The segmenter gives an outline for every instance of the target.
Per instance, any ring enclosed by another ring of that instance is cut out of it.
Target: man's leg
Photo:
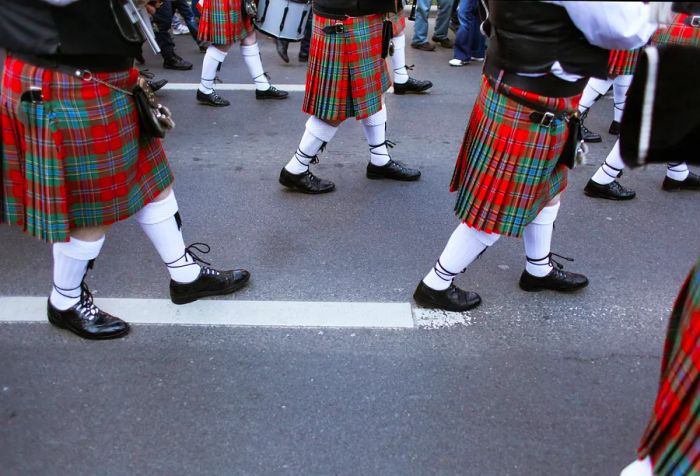
[[[387,108],[384,103],[381,110],[369,117],[362,119],[363,128],[370,150],[370,161],[367,166],[366,177],[372,179],[381,179],[385,178],[402,181],[414,181],[419,179],[422,173],[418,170],[407,167],[399,162],[392,160],[388,151],[388,147],[392,147],[394,144],[386,140]]]
[[[428,42],[428,17],[431,4],[431,0],[418,0],[418,5],[416,9],[416,18],[414,24],[414,34],[412,39],[411,46],[415,48],[430,51],[435,50],[435,45]]]
[[[615,135],[619,135],[621,122],[626,100],[627,93],[632,81],[633,75],[619,75],[613,79],[614,112],[614,119],[609,128],[609,133]]]
[[[432,40],[436,42],[441,46],[447,48],[451,48],[454,46],[452,41],[448,37],[448,31],[450,20],[452,13],[453,0],[440,0],[438,4],[438,14],[436,20],[435,27]]]
[[[311,40],[313,20],[313,12],[310,10],[307,20],[306,26],[305,33],[300,45],[299,55],[298,58],[300,62],[307,62],[309,57],[310,46]]]
[[[602,140],[600,135],[588,129],[584,124],[584,122],[589,110],[596,101],[606,93],[612,84],[612,79],[603,80],[596,78],[591,78],[588,82],[585,88],[580,101],[578,109],[582,117],[581,129],[582,135],[582,139],[586,142],[594,143],[601,142]]]
[[[173,18],[174,12],[172,0],[165,0],[160,8],[158,8],[153,16],[153,21],[156,26],[155,37],[160,48],[163,59],[163,67],[167,69],[182,70],[192,70],[193,64],[179,57],[175,52],[175,45],[169,30],[170,30]]]
[[[241,41],[241,52],[248,71],[255,84],[256,90],[256,99],[284,99],[288,97],[288,93],[278,89],[270,84],[267,73],[263,69],[260,52],[256,37],[255,32],[252,32]]]
[[[219,95],[214,89],[214,84],[217,72],[227,55],[231,45],[215,45],[211,44],[207,49],[203,59],[200,83],[196,95],[196,100],[202,104],[217,107],[222,107],[229,106],[230,102]]]
[[[666,175],[662,185],[663,190],[668,191],[676,191],[685,190],[700,191],[700,176],[691,172],[685,162],[680,162],[678,163],[668,163],[667,168]]]
[[[409,76],[405,60],[405,33],[403,32],[392,38],[392,43],[393,47],[390,59],[394,75],[393,80],[394,93],[400,95],[408,93],[420,93],[432,88],[432,82],[424,80],[418,80]]]
[[[460,24],[456,34],[453,56],[453,59],[448,62],[452,66],[462,66],[467,64],[471,61],[470,36],[469,9],[471,4],[470,0],[462,0],[459,2],[458,15]]]
[[[589,196],[597,198],[603,198],[613,200],[628,200],[632,199],[636,196],[636,192],[621,185],[616,179],[621,176],[624,168],[624,163],[621,157],[620,152],[619,139],[615,144],[602,165],[588,182],[584,189],[584,193]]]

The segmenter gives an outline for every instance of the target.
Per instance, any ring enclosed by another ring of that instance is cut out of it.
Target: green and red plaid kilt
[[[532,122],[529,117],[532,110],[495,91],[483,75],[481,89],[473,109],[453,174],[450,190],[458,193],[455,206],[455,213],[466,225],[485,232],[517,237],[549,201],[564,190],[567,184],[567,167],[556,164],[568,136],[567,124],[561,120],[555,120],[549,128]],[[501,85],[506,94],[519,96],[545,110],[553,112],[574,112],[581,95],[567,98],[549,98],[508,86]]]
[[[620,75],[633,75],[641,49],[636,49],[634,50],[611,50],[609,55],[608,66],[608,77],[613,78]]]
[[[400,35],[404,33],[406,25],[406,19],[402,11],[397,12],[399,13],[393,14],[389,14],[388,18],[392,23],[392,36],[395,37]]]
[[[242,16],[242,0],[203,0],[200,22],[198,28],[198,37],[200,41],[208,41],[215,45],[228,45],[246,37],[253,31],[252,23],[250,17]]]
[[[382,109],[382,95],[391,85],[385,60],[381,57],[382,43],[382,15],[371,15],[338,20],[314,15],[309,62],[307,72],[303,111],[325,120],[343,120],[349,117],[354,117],[359,120],[370,116]],[[324,33],[323,28],[334,25],[342,22],[344,26],[344,32]]]
[[[134,214],[172,183],[173,177],[159,140],[140,137],[136,107],[132,97],[95,82],[87,82],[71,76],[31,65],[11,57],[6,57],[0,97],[1,157],[0,221],[21,227],[32,236],[52,242],[69,240],[71,228],[111,224]],[[130,91],[137,80],[138,70],[113,73],[95,73],[95,77]],[[32,86],[41,87],[44,102],[33,104],[19,99]]]
[[[700,475],[700,259],[688,277],[678,297],[670,318],[662,362],[660,384],[654,407],[654,411],[641,442],[639,452],[640,458],[651,457],[655,475]]]
[[[652,37],[651,43],[658,46],[669,45],[700,47],[700,27],[692,27],[684,23],[689,15],[685,14],[677,14],[674,18],[674,22],[667,28],[663,27],[659,28]]]

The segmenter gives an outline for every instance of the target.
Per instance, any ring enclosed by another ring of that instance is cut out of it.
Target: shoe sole
[[[378,180],[385,179],[406,182],[418,181],[422,175],[420,175],[413,177],[407,178],[403,178],[387,177],[381,174],[371,173],[368,172],[366,175],[367,179],[374,180]]]
[[[636,196],[636,194],[628,197],[618,197],[601,194],[597,192],[587,191],[589,190],[584,189],[584,195],[594,198],[598,198],[610,200],[615,201],[625,201],[634,199]]]
[[[521,290],[528,292],[539,292],[547,290],[563,293],[572,293],[578,291],[587,287],[589,283],[587,282],[583,285],[579,287],[568,289],[554,289],[533,285],[524,284],[521,282],[519,282],[519,286]]]
[[[204,101],[198,100],[198,104],[213,107],[226,107],[230,106],[230,102],[229,104],[216,104]]]
[[[597,138],[599,139],[584,139],[582,140],[586,143],[600,143],[602,142],[602,138]]]
[[[442,307],[437,306],[435,303],[426,301],[419,297],[414,293],[413,299],[420,307],[428,309],[437,309],[450,312],[464,312],[473,309],[477,307],[481,304],[481,299],[465,308],[456,308],[452,307],[448,308]]]
[[[96,335],[84,332],[67,325],[57,320],[50,314],[48,314],[48,319],[51,324],[61,329],[67,330],[75,334],[80,337],[87,339],[94,340],[106,340],[118,338],[122,337],[126,335],[130,332],[130,327],[127,323],[127,327],[122,331],[118,333],[106,335]]]
[[[171,297],[172,302],[177,305],[181,305],[189,303],[196,301],[201,298],[213,296],[230,294],[245,287],[250,281],[250,277],[244,281],[237,283],[229,287],[222,290],[208,291],[201,292],[194,294],[186,296],[182,296],[175,298]]]
[[[278,100],[287,99],[288,97],[288,95],[284,96],[269,96],[261,97],[256,95],[256,100]]]
[[[413,90],[409,91],[401,90],[397,91],[395,85],[394,88],[394,93],[395,95],[416,94],[421,94],[427,91],[433,87],[431,86],[418,90]]]

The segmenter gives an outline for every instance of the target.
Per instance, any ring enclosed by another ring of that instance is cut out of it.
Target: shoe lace
[[[210,275],[217,276],[221,275],[221,272],[210,267],[211,263],[206,261],[194,252],[205,254],[207,254],[211,251],[211,247],[207,244],[202,242],[196,242],[189,245],[185,250],[184,256],[187,261],[188,255],[192,262],[177,266],[172,266],[168,265],[168,267],[182,267],[195,264],[200,266],[202,275]]]
[[[551,266],[558,273],[565,266],[560,262],[553,258],[555,257],[560,258],[567,261],[573,262],[575,259],[568,257],[555,253],[551,252],[543,258],[536,259],[532,258],[526,256],[526,260],[530,263],[537,266]]]
[[[80,300],[78,304],[78,309],[80,310],[82,315],[87,316],[89,321],[93,321],[97,317],[99,310],[94,303],[93,296],[88,287],[87,283],[83,280],[81,283],[80,288],[81,291]]]
[[[393,149],[396,145],[396,143],[390,140],[386,140],[381,143],[375,145],[369,144],[370,153],[376,155],[386,156],[391,158],[388,149]],[[375,148],[376,149],[383,147],[384,145],[387,149],[387,153],[381,153],[375,152]]]
[[[308,165],[301,161],[297,156],[297,155],[310,160],[309,164],[319,164],[319,159],[318,154],[324,151],[328,142],[323,142],[317,154],[313,155],[309,155],[304,152],[299,148],[297,150],[294,157],[300,164],[308,168]]]

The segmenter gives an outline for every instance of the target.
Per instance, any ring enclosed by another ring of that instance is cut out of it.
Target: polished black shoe
[[[279,179],[279,183],[292,190],[309,194],[319,194],[331,192],[335,190],[335,185],[333,182],[317,177],[308,170],[301,174],[293,174],[284,168],[282,168]]]
[[[197,300],[203,297],[230,294],[242,288],[249,282],[250,274],[247,270],[241,269],[237,269],[225,271],[221,271],[205,266],[201,266],[200,273],[196,280],[190,283],[182,283],[172,280],[170,282],[170,296],[173,303],[179,305],[189,303]],[[190,249],[193,245],[188,246],[188,254]],[[195,261],[201,261],[198,257]]]
[[[212,93],[206,94],[198,89],[197,91],[196,98],[199,103],[205,105],[217,107],[222,107],[229,106],[230,102],[218,95],[217,91],[212,91]]]
[[[423,80],[418,80],[410,77],[406,83],[394,83],[393,86],[394,90],[394,94],[401,95],[408,93],[420,93],[424,92],[432,87],[433,83],[431,81]]]
[[[162,79],[158,80],[147,80],[147,82],[152,91],[155,92],[159,90],[168,83],[168,79]]]
[[[544,290],[550,290],[562,292],[574,292],[587,286],[589,282],[585,275],[565,271],[559,267],[562,265],[556,264],[547,276],[541,277],[534,276],[524,270],[520,278],[519,285],[522,290],[530,292],[536,292]]]
[[[597,143],[602,142],[602,137],[598,134],[590,130],[581,122],[581,140],[588,143]]]
[[[288,97],[288,92],[286,91],[280,90],[273,86],[270,86],[270,88],[264,91],[257,90],[255,91],[256,99],[260,100],[269,99],[284,99]]]
[[[54,325],[68,330],[83,338],[99,340],[118,338],[124,336],[129,333],[130,327],[128,323],[99,309],[93,302],[92,295],[84,281],[81,285],[81,295],[80,300],[77,304],[66,310],[60,310],[54,307],[49,300],[47,307],[48,320]]]
[[[688,176],[685,180],[681,181],[670,178],[666,176],[662,184],[662,189],[666,191],[674,191],[689,190],[696,191],[700,190],[700,176],[697,175],[691,172],[690,171]]]
[[[289,41],[282,39],[275,38],[275,42],[276,50],[281,59],[286,63],[289,63],[288,50]]]
[[[299,62],[305,63],[308,62],[309,57],[309,53],[307,52],[300,51],[298,57]]]
[[[610,125],[608,132],[610,134],[615,135],[619,135],[620,133],[620,129],[621,125],[620,122],[613,120]]]
[[[420,306],[428,308],[435,308],[448,311],[459,312],[470,310],[478,306],[481,302],[480,296],[476,293],[463,290],[451,283],[447,289],[441,291],[430,288],[422,280],[418,285],[413,295],[414,299]]]
[[[192,63],[191,63],[176,55],[165,58],[164,57],[163,66],[165,69],[182,70],[191,70],[193,67]]]
[[[390,159],[386,165],[382,166],[377,166],[368,162],[366,174],[368,179],[391,179],[401,181],[415,181],[419,179],[422,173],[419,170],[407,167],[400,162]]]
[[[584,193],[588,196],[596,198],[602,198],[612,200],[630,200],[636,197],[636,192],[623,186],[616,180],[606,185],[602,185],[597,183],[590,178],[584,189]]]

